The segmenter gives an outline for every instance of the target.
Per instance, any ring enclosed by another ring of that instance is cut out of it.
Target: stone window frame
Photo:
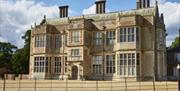
[[[92,73],[98,75],[102,74],[102,70],[103,56],[101,55],[94,55],[92,61]]]
[[[106,31],[106,45],[111,45],[115,43],[114,40],[115,42],[115,38],[116,34],[115,31]]]
[[[128,32],[127,37],[128,35],[128,40],[126,41],[130,42],[134,42],[135,40],[135,28],[133,27],[129,28],[131,27],[128,27]]]
[[[101,45],[103,45],[103,32],[101,31],[98,31],[94,32],[93,36],[94,34],[94,43],[96,46]]]
[[[76,48],[78,49],[71,49],[71,57],[79,57],[80,55],[80,49]]]
[[[117,54],[117,69],[120,71],[117,71],[117,74],[121,76],[134,76],[139,75],[139,65],[140,57],[139,53],[135,53],[131,52],[133,53],[121,53]]]
[[[54,73],[57,74],[61,74],[61,70],[62,62],[61,57],[55,57],[54,64]]]
[[[73,30],[75,31],[71,31],[71,42],[74,43],[79,43],[80,41],[80,36],[81,38],[80,34],[81,36],[81,31],[77,30]]]
[[[45,47],[45,35],[43,35],[37,34],[39,35],[35,35],[35,46],[36,48],[41,47]]]
[[[118,38],[118,42],[122,43],[127,42],[136,42],[138,39],[138,34],[139,30],[137,26],[130,26],[128,27],[121,27],[117,30],[118,32],[118,36],[119,34]]]
[[[42,73],[40,72],[44,73],[42,72],[48,72],[48,57],[38,56],[36,57],[34,57],[34,73]]]
[[[49,48],[51,47],[51,34],[46,34],[46,47]]]
[[[116,69],[115,64],[115,55],[108,55],[104,56],[106,57],[105,65],[106,64],[105,66],[106,72],[106,74],[112,74],[116,72],[115,69]]]
[[[62,45],[62,38],[61,34],[55,34],[55,48],[60,48]]]

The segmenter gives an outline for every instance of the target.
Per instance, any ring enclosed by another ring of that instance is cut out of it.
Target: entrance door
[[[77,66],[73,66],[72,69],[72,80],[77,80],[78,78],[78,67]]]

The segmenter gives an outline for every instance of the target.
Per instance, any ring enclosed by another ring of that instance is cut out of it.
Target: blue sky
[[[82,14],[83,9],[88,8],[94,4],[95,0],[36,0],[36,2],[43,2],[48,5],[50,6],[55,5],[59,6],[64,5],[68,5],[70,6],[70,10],[71,9],[77,13],[69,14],[73,16],[80,15]],[[132,9],[136,8],[136,0],[106,0],[106,7],[110,12],[124,10]],[[159,3],[161,3],[165,1],[168,2],[168,1],[171,2],[180,2],[180,0],[160,0]],[[155,0],[151,0],[152,3]]]
[[[94,4],[95,0],[0,0],[0,42],[9,42],[19,47],[19,48],[23,47],[24,43],[24,42],[21,38],[24,34],[30,27],[32,25],[36,22],[37,24],[42,20],[44,15],[46,15],[48,19],[49,18],[57,18],[59,15],[58,6],[67,5],[69,5],[69,16],[76,16],[84,14],[93,14],[95,11],[95,6]],[[167,32],[169,36],[167,38],[167,46],[171,45],[171,44],[174,39],[174,38],[178,36],[178,31],[180,23],[180,0],[158,0],[159,4],[160,13],[163,13],[164,15]],[[136,0],[106,0],[106,10],[109,12],[119,11],[124,10],[135,9],[136,7]],[[151,6],[153,6],[155,0],[151,0]]]
[[[52,0],[36,0],[39,2],[44,2],[49,5],[69,5],[71,9],[77,12],[79,12],[80,15],[81,13],[83,10],[83,9],[88,8],[94,4],[95,0],[53,0],[53,2],[50,1]],[[135,0],[107,0],[106,5],[108,6],[106,6],[108,10],[113,11],[125,10],[135,8],[135,6],[136,8],[135,3],[136,5]]]

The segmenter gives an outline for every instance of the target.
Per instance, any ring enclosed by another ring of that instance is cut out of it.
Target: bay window
[[[118,54],[117,57],[117,65],[118,73],[117,71],[118,75],[125,76],[135,76],[136,74],[136,69],[137,71],[136,67],[137,68],[139,64],[139,54],[133,53],[125,53],[121,54]]]
[[[45,45],[45,36],[43,35],[35,35],[35,47],[44,47]]]
[[[60,34],[56,34],[55,37],[55,48],[60,48],[61,46],[61,41],[62,43],[61,39],[61,35]]]
[[[106,73],[109,74],[115,73],[115,55],[107,55],[106,58]]]
[[[94,35],[94,44],[97,45],[102,45],[103,43],[103,37],[102,39],[103,35],[102,32],[95,32]]]
[[[34,60],[34,70],[35,74],[37,72],[48,72],[48,57],[35,57]]]
[[[101,74],[102,72],[101,73],[102,67],[102,56],[93,56],[92,66],[93,68],[93,74]]]
[[[123,27],[125,28],[120,28],[118,31],[119,37],[118,38],[118,42],[134,42],[138,39],[135,39],[139,36],[136,36],[136,33],[138,33],[138,28],[134,27]]]
[[[115,36],[115,31],[107,31],[106,34],[106,44],[109,45],[114,44]]]
[[[71,40],[71,42],[75,43],[79,43],[80,41],[80,31],[72,31]]]
[[[54,71],[56,74],[60,74],[61,72],[61,66],[62,62],[61,61],[61,57],[55,57],[54,70]]]
[[[46,47],[49,48],[51,47],[51,35],[47,34],[46,37]]]

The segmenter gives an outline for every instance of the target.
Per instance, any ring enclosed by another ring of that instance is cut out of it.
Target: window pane
[[[79,53],[80,49],[72,49],[71,52],[71,56],[80,56],[80,51]]]
[[[94,36],[95,35],[94,37],[95,45],[102,45],[103,40],[102,39],[102,32],[95,32]]]
[[[102,60],[102,56],[93,56],[93,73],[96,74],[101,74],[101,70]]]
[[[44,72],[48,72],[48,59],[45,60],[45,57],[35,57],[34,60],[34,72]],[[47,71],[45,71],[45,70],[46,70]]]
[[[61,42],[61,38],[60,34],[56,34],[58,35],[55,35],[55,48],[60,48],[62,43],[61,44],[62,40]]]
[[[61,72],[61,64],[62,66],[61,61],[61,57],[55,57],[55,61],[54,68],[55,74],[60,74]]]
[[[120,40],[118,41],[123,42],[134,42],[135,40],[135,28],[133,27],[123,27],[125,28],[120,28],[119,32],[118,30],[119,34],[119,38]]]
[[[125,75],[123,76],[130,75],[135,75],[136,70],[135,66],[136,68],[135,62],[136,64],[135,53],[125,53],[123,54],[119,54],[119,57],[117,57],[117,61],[118,65],[117,63],[118,70],[118,74],[121,75]]]
[[[180,61],[180,54],[176,54],[176,60],[179,61]]]
[[[115,73],[115,58],[114,60],[115,56],[116,55],[107,55],[106,58],[106,73]]]
[[[74,43],[80,42],[80,31],[72,31],[71,41]]]

